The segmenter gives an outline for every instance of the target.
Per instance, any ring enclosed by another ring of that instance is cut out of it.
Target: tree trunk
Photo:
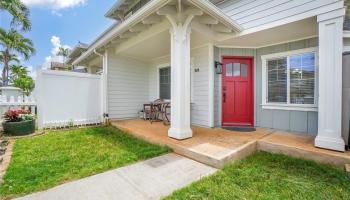
[[[9,59],[10,55],[8,50],[6,49],[4,52],[3,56],[4,58],[4,65],[2,73],[2,78],[3,86],[8,86],[8,77]]]

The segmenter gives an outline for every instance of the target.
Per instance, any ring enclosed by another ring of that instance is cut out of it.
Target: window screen
[[[268,82],[267,87],[268,93],[268,102],[281,103],[287,103],[287,58],[282,58],[280,59],[272,60],[268,61],[267,68]]]
[[[315,86],[315,60],[314,53],[306,53],[304,54],[291,56],[290,59],[290,97],[290,104],[314,104],[314,100],[315,92],[314,90]]]

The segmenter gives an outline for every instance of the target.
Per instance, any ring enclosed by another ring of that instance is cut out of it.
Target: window
[[[170,67],[166,67],[164,68],[160,68],[159,71],[159,98],[164,99],[171,99],[171,69]]]
[[[272,109],[305,110],[315,110],[317,102],[316,101],[316,68],[317,70],[316,61],[316,49],[305,49],[296,51],[278,54],[262,56],[263,68],[263,108]]]

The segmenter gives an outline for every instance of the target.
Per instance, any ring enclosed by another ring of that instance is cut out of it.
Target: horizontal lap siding
[[[193,97],[191,104],[191,124],[196,125],[207,127],[209,126],[209,99],[208,64],[208,58],[209,50],[208,46],[199,48],[193,49],[191,51],[192,66],[193,80],[191,80],[192,84],[193,93],[192,97]],[[170,63],[170,57],[163,57],[163,58],[152,61],[152,66],[149,70],[148,74],[149,80],[149,99],[154,100],[158,98],[158,75],[158,66],[164,66],[164,64]],[[199,72],[195,72],[194,69],[199,69]]]
[[[311,39],[303,40],[284,44],[261,48],[257,50],[257,55],[256,60],[257,64],[256,73],[257,74],[256,79],[257,84],[255,90],[256,97],[257,117],[257,126],[277,129],[282,130],[300,132],[308,133],[311,135],[316,135],[317,131],[318,123],[318,116],[317,112],[294,111],[278,110],[272,110],[262,109],[260,105],[262,104],[262,89],[261,85],[262,81],[262,65],[261,56],[264,55],[272,54],[281,52],[290,51],[318,46],[318,38],[313,38]]]
[[[339,0],[279,0],[230,0],[220,4],[216,5],[223,10],[225,14],[229,16],[238,23],[245,29],[249,29],[280,20],[293,16],[304,13],[308,11],[316,9],[321,7],[327,5],[341,1]]]
[[[142,109],[142,105],[146,102],[148,102],[149,88],[149,80],[148,73],[149,69],[148,65],[139,61],[133,59],[121,57],[114,56],[112,52],[108,56],[108,96],[109,114],[110,118],[114,119],[118,119],[133,118],[138,117],[138,112]]]
[[[216,127],[220,127],[221,125],[221,75],[215,73],[214,78],[214,126]],[[214,49],[214,60],[218,62],[221,62],[220,53],[220,49],[216,47]]]
[[[208,62],[209,50],[208,45],[204,47],[198,48],[191,50],[191,57],[194,62],[192,68],[193,78],[192,82],[193,86],[192,87],[193,91],[191,109],[191,123],[195,125],[203,126],[208,127],[209,125],[209,84],[208,80],[209,74]],[[199,69],[199,71],[195,73],[195,69]],[[209,66],[212,67],[214,66]]]

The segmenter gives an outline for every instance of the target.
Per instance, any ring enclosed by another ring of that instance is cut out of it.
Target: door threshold
[[[240,132],[255,132],[256,130],[256,128],[252,127],[236,126],[223,126],[222,128],[226,130]]]

